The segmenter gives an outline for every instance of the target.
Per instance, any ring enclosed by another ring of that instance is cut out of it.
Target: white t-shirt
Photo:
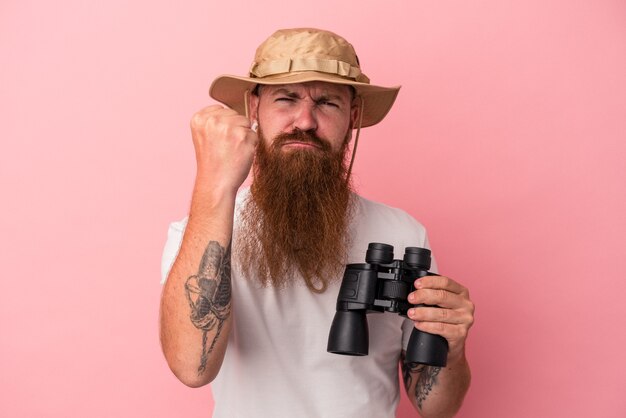
[[[232,265],[232,301],[234,320],[223,364],[217,377],[211,384],[215,401],[214,418],[247,418],[258,417],[279,418],[308,417],[375,418],[394,417],[399,398],[398,362],[401,351],[407,344],[414,323],[393,313],[367,314],[369,329],[369,354],[365,356],[350,356],[331,354],[326,351],[330,326],[336,311],[336,302],[341,279],[336,280],[323,294],[314,294],[303,284],[298,283],[285,289],[261,287],[256,280],[244,279],[234,259]],[[348,263],[363,263],[368,245],[372,241],[394,245],[395,258],[402,258],[406,246],[429,247],[424,227],[403,211],[358,197],[355,215],[350,227],[352,242],[348,257]],[[175,258],[183,236],[186,219],[170,225],[162,262],[163,282]],[[245,192],[239,195],[237,208],[241,207]],[[233,239],[237,239],[236,227]]]

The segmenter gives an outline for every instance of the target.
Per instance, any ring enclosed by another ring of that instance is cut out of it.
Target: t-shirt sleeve
[[[161,266],[161,284],[165,283],[170,270],[178,254],[180,247],[187,220],[186,218],[183,220],[171,223],[168,229],[167,238],[162,255]]]

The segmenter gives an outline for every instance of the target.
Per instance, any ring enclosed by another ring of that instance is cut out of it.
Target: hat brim
[[[364,106],[363,117],[361,127],[367,127],[379,123],[388,113],[396,99],[400,86],[390,87],[382,87],[340,78],[337,75],[311,71],[283,74],[271,77],[257,78],[252,78],[228,75],[223,75],[216,78],[211,85],[209,92],[211,97],[233,109],[241,114],[245,114],[244,96],[247,90],[252,90],[257,84],[268,85],[277,85],[301,83],[319,81],[342,85],[349,85],[355,88],[358,95],[362,97]]]

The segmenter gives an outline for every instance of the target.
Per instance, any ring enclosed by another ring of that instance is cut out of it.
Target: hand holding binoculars
[[[361,356],[368,354],[369,334],[366,314],[374,312],[391,312],[407,317],[407,310],[415,306],[407,302],[407,295],[416,289],[413,284],[417,278],[435,274],[428,271],[431,263],[431,252],[427,249],[416,247],[407,247],[402,260],[394,260],[393,246],[381,243],[369,243],[365,263],[347,264],[337,300],[336,314],[330,329],[327,351],[331,353]],[[405,363],[420,363],[433,366],[444,367],[447,361],[448,345],[447,340],[441,336],[424,332],[413,328],[407,348]],[[414,305],[418,307],[427,305]]]

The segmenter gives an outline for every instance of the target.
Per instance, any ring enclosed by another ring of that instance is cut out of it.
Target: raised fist
[[[214,186],[219,185],[237,190],[245,180],[250,170],[259,136],[251,128],[251,123],[249,119],[233,110],[219,105],[211,105],[197,112],[191,119],[191,129],[197,163],[197,177],[207,181]]]

